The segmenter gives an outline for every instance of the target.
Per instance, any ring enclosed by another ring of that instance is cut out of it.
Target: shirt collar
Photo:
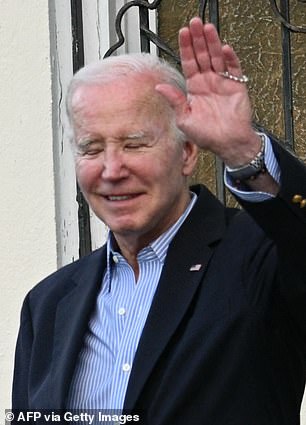
[[[194,205],[197,199],[197,195],[193,192],[190,192],[191,200],[183,213],[175,223],[154,241],[140,251],[138,255],[139,261],[145,261],[157,259],[163,264],[164,264],[168,248],[174,237],[188,216]],[[110,285],[111,281],[112,267],[116,266],[116,264],[126,263],[125,259],[119,252],[119,248],[112,232],[109,230],[107,241],[107,265],[108,283],[109,291],[111,287]]]
[[[173,225],[155,240],[149,245],[156,255],[162,264],[164,264],[167,253],[168,248],[171,242],[181,226],[188,216],[194,205],[198,196],[194,193],[190,191],[191,199],[183,214],[179,218]]]

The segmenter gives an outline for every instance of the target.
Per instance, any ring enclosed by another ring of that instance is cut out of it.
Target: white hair
[[[89,85],[105,85],[110,83],[125,76],[129,76],[132,74],[150,74],[156,77],[157,83],[162,83],[169,84],[174,86],[186,94],[186,86],[184,77],[179,71],[164,60],[148,53],[134,53],[108,57],[102,60],[90,64],[80,69],[73,77],[68,87],[66,99],[66,109],[70,125],[72,126],[73,111],[72,104],[73,98],[76,91],[79,87]],[[175,117],[172,112],[170,125],[174,130],[176,139],[181,142],[187,140],[182,131],[176,126]]]

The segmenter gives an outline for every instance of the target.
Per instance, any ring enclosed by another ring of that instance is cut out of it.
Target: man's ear
[[[197,145],[192,142],[188,141],[184,141],[186,142],[183,142],[183,165],[182,172],[183,170],[183,175],[188,176],[190,176],[194,170],[195,167],[197,162],[199,149],[198,149]]]

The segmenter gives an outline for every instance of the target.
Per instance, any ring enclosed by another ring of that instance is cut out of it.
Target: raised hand
[[[228,45],[222,45],[215,27],[211,23],[203,24],[199,17],[191,19],[189,27],[181,28],[179,35],[179,43],[182,69],[186,80],[188,96],[172,86],[163,84],[157,86],[156,90],[165,96],[175,111],[178,125],[188,138],[194,142],[201,148],[211,151],[219,156],[227,165],[234,166],[246,163],[259,151],[261,141],[251,126],[252,112],[247,89],[238,58],[233,49]],[[227,74],[235,78],[226,78]],[[224,76],[224,72],[228,73]]]

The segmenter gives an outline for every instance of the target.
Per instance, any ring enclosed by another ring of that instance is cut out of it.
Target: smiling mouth
[[[135,195],[112,195],[106,196],[106,199],[110,201],[123,201],[132,199],[138,197],[136,196],[140,196],[137,194]]]

